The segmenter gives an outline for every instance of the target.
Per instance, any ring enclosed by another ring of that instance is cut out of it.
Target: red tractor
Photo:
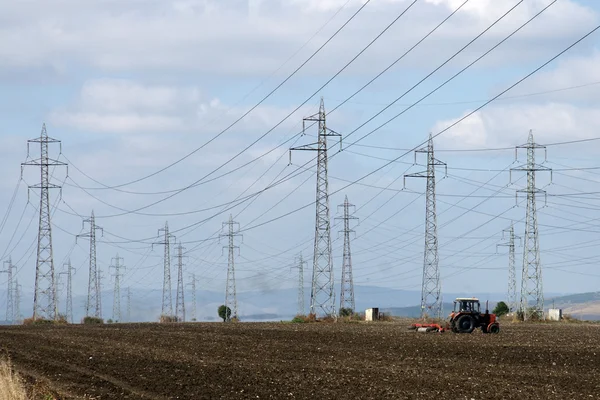
[[[500,327],[495,314],[489,313],[487,303],[485,313],[481,313],[479,300],[475,298],[457,298],[454,302],[454,309],[450,316],[449,326],[452,331],[456,333],[472,333],[474,329],[479,328],[485,333],[491,333],[496,334],[500,332]]]

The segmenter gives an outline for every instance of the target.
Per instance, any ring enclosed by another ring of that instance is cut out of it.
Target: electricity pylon
[[[296,265],[291,268],[298,269],[298,289],[297,308],[298,306],[297,313],[299,315],[304,315],[305,311],[304,296],[304,268],[306,264],[306,261],[304,261],[302,254],[301,254],[296,257]]]
[[[99,279],[99,272],[97,268],[96,250],[96,230],[100,229],[103,236],[103,228],[96,225],[94,213],[92,209],[91,217],[83,221],[83,225],[85,228],[85,222],[89,223],[90,228],[89,232],[82,234],[76,236],[76,242],[79,237],[90,238],[89,270],[88,289],[86,307],[86,316],[92,316],[100,319],[102,314],[101,299],[101,295]]]
[[[228,245],[222,247],[228,249],[228,264],[226,288],[225,301],[225,306],[231,310],[231,316],[226,311],[226,321],[230,321],[233,318],[238,318],[238,309],[236,289],[235,273],[234,250],[237,248],[239,252],[239,246],[234,245],[235,237],[242,236],[239,232],[239,223],[233,221],[232,215],[230,214],[229,222],[223,222],[223,227],[227,226],[227,234],[221,234],[220,237],[228,237]],[[237,225],[237,230],[233,227]]]
[[[115,273],[112,275],[115,279],[114,283],[113,298],[113,313],[112,318],[115,323],[122,322],[121,317],[121,306],[120,299],[121,301],[120,286],[120,278],[123,276],[122,269],[126,269],[126,266],[122,264],[123,258],[118,255],[111,260],[113,261],[109,267],[114,269]]]
[[[331,236],[330,214],[328,184],[328,156],[327,137],[339,137],[340,149],[342,142],[341,135],[328,128],[326,124],[326,116],[323,98],[321,98],[320,108],[318,113],[303,119],[303,133],[304,135],[306,121],[318,123],[318,142],[297,147],[290,148],[290,165],[291,163],[291,150],[317,151],[316,216],[311,293],[310,314],[336,316]]]
[[[66,305],[65,316],[68,322],[73,323],[73,317],[72,294],[72,279],[73,271],[76,271],[76,269],[72,267],[70,258],[67,263],[64,264],[64,267],[66,267],[66,271],[60,272],[60,275],[67,275],[67,284]]]
[[[40,158],[31,160],[21,164],[22,168],[21,175],[23,175],[23,166],[39,166],[41,171],[41,178],[39,184],[29,186],[29,190],[35,188],[40,189],[39,220],[35,283],[34,295],[33,319],[57,320],[58,316],[58,310],[56,304],[56,291],[52,239],[52,233],[49,194],[50,189],[60,189],[60,186],[50,182],[49,167],[65,166],[68,164],[49,157],[49,144],[60,143],[60,141],[49,137],[47,133],[45,124],[43,124],[40,137],[28,140],[27,149],[27,158],[29,159],[30,143],[40,143]]]
[[[350,227],[350,221],[359,219],[352,215],[351,209],[355,209],[354,205],[349,203],[347,195],[343,204],[338,206],[343,208],[343,218],[335,218],[343,220],[343,228],[340,232],[344,234],[343,260],[342,267],[341,289],[340,296],[340,313],[343,309],[354,313],[355,309],[355,301],[352,268],[352,264],[350,240],[350,234],[354,232]]]
[[[512,171],[522,171],[527,172],[527,189],[517,190],[517,193],[527,193],[527,199],[526,220],[523,255],[523,263],[521,287],[521,295],[519,308],[522,313],[524,321],[533,318],[544,319],[544,304],[542,272],[540,257],[536,200],[536,194],[546,194],[546,192],[536,187],[536,172],[550,172],[552,177],[552,169],[535,162],[536,149],[545,149],[545,161],[547,156],[546,146],[540,145],[534,142],[533,134],[530,130],[527,144],[517,146],[515,150],[515,157],[517,158],[519,149],[527,149],[527,164],[511,169],[511,183],[512,181]]]
[[[516,312],[518,303],[517,304],[516,277],[515,239],[522,239],[515,235],[514,226],[511,222],[511,227],[507,230],[503,230],[503,240],[505,239],[504,235],[508,232],[508,241],[498,244],[497,247],[501,246],[508,247],[509,251],[508,286],[507,298],[509,311],[511,313]]]
[[[437,226],[435,187],[435,171],[437,166],[444,166],[447,174],[447,164],[436,159],[434,155],[433,137],[430,133],[427,146],[415,151],[415,165],[418,153],[425,153],[427,156],[427,170],[422,172],[405,175],[404,180],[408,177],[421,178],[426,178],[427,182],[426,193],[426,208],[425,241],[421,304],[421,318],[429,317],[441,318],[443,313],[442,306],[441,284],[439,266]]]
[[[99,318],[102,318],[102,279],[104,278],[104,274],[102,270],[98,269],[97,277],[98,276],[97,282],[98,302],[98,306],[99,310],[98,315]]]
[[[127,299],[127,321],[128,323],[132,322],[131,319],[131,294],[130,287],[127,287],[126,297]]]
[[[15,317],[15,321],[18,325],[21,322],[22,318],[20,309],[21,297],[21,287],[22,287],[18,282],[18,280],[15,280],[14,290],[15,294],[14,299],[15,303],[14,313]]]
[[[171,243],[171,239],[175,240],[175,236],[169,233],[168,221],[164,223],[166,227],[159,229],[159,236],[162,231],[163,233],[163,241],[154,244],[164,245],[164,269],[163,284],[162,307],[161,315],[169,317],[173,316],[172,294],[171,289],[171,269],[170,264],[171,258],[170,253]]]
[[[176,307],[176,316],[178,322],[185,322],[185,302],[184,295],[183,272],[183,250],[185,249],[181,243],[177,246],[178,271],[177,282]]]
[[[192,305],[191,312],[191,321],[196,322],[197,320],[197,313],[196,292],[196,283],[197,279],[195,274],[193,272],[191,275],[191,281],[187,285],[191,286]]]
[[[9,257],[7,261],[4,262],[5,269],[0,271],[0,273],[6,273],[8,277],[7,282],[7,300],[6,317],[6,321],[10,321],[13,325],[15,322],[14,295],[14,289],[13,272],[16,268],[12,263],[11,257]]]

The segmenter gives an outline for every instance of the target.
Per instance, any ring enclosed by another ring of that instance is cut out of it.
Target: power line
[[[415,0],[411,3],[367,45],[337,72],[324,84],[285,117],[278,123],[254,141],[218,167],[191,184],[168,196],[154,202],[138,208],[134,210],[129,210],[122,214],[116,214],[109,216],[102,216],[105,218],[114,217],[138,212],[163,202],[188,189],[207,178],[237,158],[269,134],[279,126],[296,112],[316,95],[325,87],[338,76],[357,59],[381,37],[385,33],[418,1]],[[368,4],[370,0],[367,0],[357,13]],[[225,132],[224,130],[221,134]]]
[[[147,179],[160,173],[185,160],[209,144],[228,131],[234,126],[258,107],[288,81],[310,61],[330,42],[369,4],[371,0],[366,0],[358,10],[347,20],[316,50],[298,67],[279,84],[258,102],[240,117],[223,130],[199,147],[195,149],[183,157],[153,173],[132,181],[122,184],[109,187],[95,180],[94,181],[99,184],[108,188],[118,188],[131,185]],[[408,10],[418,0],[414,0],[412,4],[406,9]],[[406,12],[405,10],[402,15]]]
[[[526,80],[584,40],[600,29],[600,25],[598,25],[554,56],[499,93],[487,102],[471,111],[434,135],[433,138],[435,138],[451,129],[476,113],[492,102],[497,98],[508,92]],[[332,193],[336,193],[350,186],[359,182],[372,175],[407,155],[408,151],[361,177],[349,184]],[[270,223],[288,216],[308,207],[315,203],[313,202],[259,224],[252,225],[244,229],[243,231],[251,230]],[[384,124],[372,131],[371,133],[387,124],[401,114],[399,114]],[[416,146],[413,150],[422,146],[426,142],[422,142],[419,146]]]

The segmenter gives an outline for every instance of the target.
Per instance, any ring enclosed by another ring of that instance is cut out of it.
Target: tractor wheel
[[[456,323],[457,327],[459,333],[472,333],[475,327],[475,323],[474,318],[470,315],[466,314],[459,317]]]
[[[456,321],[452,321],[451,326],[451,331],[454,333],[459,333],[458,329],[455,322]]]
[[[500,332],[500,328],[499,324],[495,323],[491,324],[490,324],[488,328],[489,333],[496,334],[497,334]]]

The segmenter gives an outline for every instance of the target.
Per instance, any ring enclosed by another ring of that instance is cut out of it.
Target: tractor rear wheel
[[[475,327],[475,323],[474,318],[470,315],[466,314],[459,317],[456,323],[457,328],[459,333],[472,333]]]

